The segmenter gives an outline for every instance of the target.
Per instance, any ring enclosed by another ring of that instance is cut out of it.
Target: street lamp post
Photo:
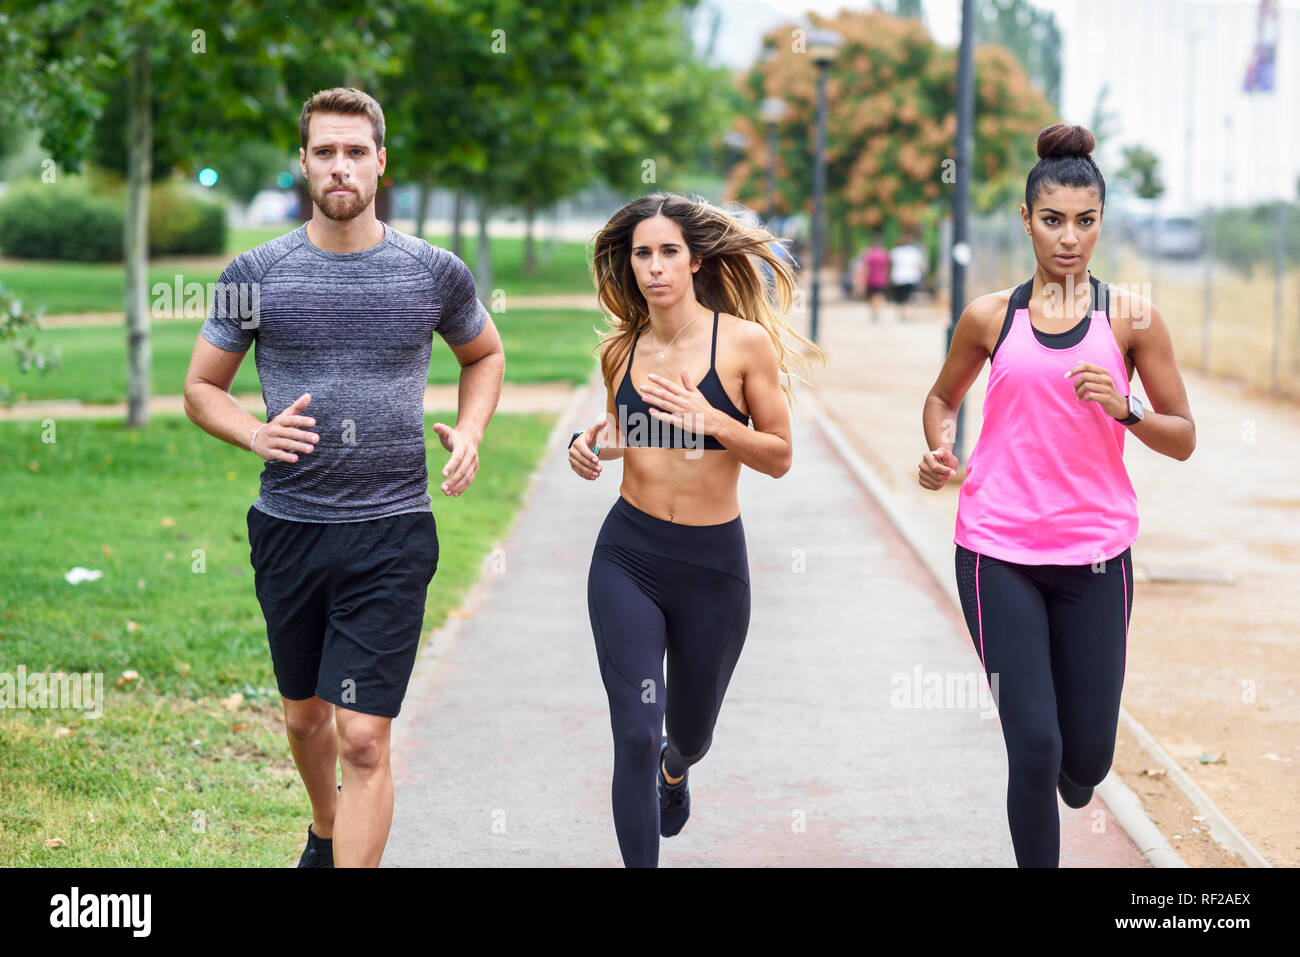
[[[950,320],[947,332],[947,348],[949,352],[958,321],[964,307],[966,268],[971,258],[968,223],[970,199],[970,182],[974,101],[973,30],[973,0],[962,0],[961,41],[959,55],[957,81],[956,176],[953,198],[952,274]],[[954,425],[952,454],[962,460],[963,407],[959,404]]]
[[[766,195],[767,217],[769,224],[775,219],[775,188],[777,137],[777,128],[786,111],[785,101],[777,97],[766,97],[759,106],[760,117],[767,130],[768,160],[766,182]]]
[[[826,111],[826,82],[828,69],[843,41],[833,30],[815,29],[808,32],[807,49],[817,68],[817,102],[814,168],[814,195],[812,233],[812,287],[811,291],[810,340],[816,343],[818,339],[820,292],[820,274],[823,250],[823,214],[825,185]]]
[[[749,143],[749,136],[737,130],[731,130],[724,134],[723,138],[724,154],[723,158],[724,166],[728,168],[743,159]]]

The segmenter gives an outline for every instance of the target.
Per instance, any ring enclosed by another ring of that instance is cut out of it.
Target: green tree
[[[475,198],[480,220],[475,279],[484,298],[492,287],[491,249],[485,223],[495,209],[519,208],[530,228],[536,213],[600,180],[620,190],[642,192],[700,153],[700,142],[718,134],[726,123],[725,96],[714,91],[725,85],[726,71],[710,70],[693,60],[685,13],[695,5],[657,0],[556,0],[544,10],[521,0],[449,0],[416,13],[412,31],[420,38],[409,47],[407,67],[384,86],[384,104],[393,129],[410,129],[410,134],[395,134],[390,168],[430,189],[434,182]],[[642,179],[648,158],[657,172],[654,180]],[[532,258],[531,241],[526,244],[526,270]]]
[[[1140,199],[1156,200],[1165,192],[1165,186],[1159,171],[1159,159],[1154,153],[1140,145],[1132,145],[1122,149],[1123,165],[1117,175],[1119,179],[1129,184]]]
[[[1039,9],[1028,0],[978,0],[974,31],[976,44],[995,44],[1007,49],[1026,72],[1031,83],[1040,89],[1053,108],[1059,109],[1060,99],[1062,38],[1053,13]]]
[[[1,283],[0,285],[0,342],[12,342],[20,370],[25,373],[34,368],[42,375],[59,366],[58,352],[46,353],[41,351],[36,336],[39,327],[40,309],[29,311],[19,299]],[[7,382],[0,382],[0,405],[9,405],[12,401],[12,390]]]
[[[128,350],[128,426],[146,426],[150,359],[147,295],[148,206],[155,151],[170,164],[190,165],[213,152],[214,144],[242,136],[284,137],[283,115],[291,108],[285,77],[295,67],[318,74],[381,70],[402,40],[392,7],[374,8],[357,0],[337,2],[275,0],[223,9],[219,16],[198,0],[27,0],[20,17],[0,23],[0,77],[13,87],[31,90],[31,110],[50,155],[64,168],[77,169],[90,156],[124,151],[122,167],[127,183],[124,225],[125,297]],[[99,122],[108,107],[110,91],[124,91],[125,143]]]
[[[1096,141],[1096,151],[1100,151],[1113,136],[1118,123],[1115,113],[1107,107],[1107,102],[1110,92],[1109,83],[1104,81],[1098,92],[1089,124],[1089,129],[1093,134]]]
[[[852,231],[897,230],[932,224],[940,216],[955,173],[956,52],[939,47],[920,23],[878,12],[843,11],[834,19],[813,18],[845,39],[828,71],[827,236],[840,238],[841,254],[850,255],[855,245]],[[748,156],[733,168],[729,189],[740,200],[758,204],[763,196],[768,147],[757,116],[757,104],[770,95],[785,100],[787,112],[778,130],[776,207],[783,214],[811,208],[812,183],[811,133],[815,117],[816,68],[786,28],[775,29],[765,39],[771,54],[753,67],[744,80],[745,108],[736,118],[734,127],[748,135]],[[972,195],[976,210],[985,211],[1006,200],[1023,181],[1038,130],[1054,120],[1054,111],[1007,50],[990,46],[975,50],[976,92]]]
[[[212,167],[218,174],[217,188],[244,204],[248,204],[261,190],[275,187],[278,173],[287,171],[294,175],[298,175],[298,159],[296,151],[284,145],[255,139],[240,139],[222,147],[216,145],[210,155],[205,155],[203,165]]]

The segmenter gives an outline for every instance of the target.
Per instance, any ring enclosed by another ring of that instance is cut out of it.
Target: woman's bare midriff
[[[638,509],[662,520],[684,525],[713,525],[732,521],[740,515],[737,489],[741,463],[732,452],[724,450],[695,450],[675,448],[626,448],[623,453],[623,476],[620,495]]]

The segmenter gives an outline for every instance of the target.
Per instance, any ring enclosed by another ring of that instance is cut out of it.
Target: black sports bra
[[[1109,288],[1090,274],[1089,279],[1091,288],[1092,306],[1088,313],[1071,329],[1058,333],[1046,333],[1031,325],[1032,332],[1039,342],[1048,348],[1059,349],[1069,349],[1082,341],[1088,330],[1093,310],[1108,314]],[[1021,309],[1027,309],[1032,290],[1033,282],[1032,278],[1016,288],[1011,295],[1001,330],[990,360],[1010,332],[1015,312]]]
[[[615,397],[621,423],[626,429],[626,444],[630,447],[647,447],[698,448],[698,439],[694,435],[684,436],[679,428],[650,415],[650,406],[631,383],[630,371],[640,333],[638,333],[629,354],[626,370]],[[715,310],[713,318],[713,329],[709,370],[697,385],[698,390],[713,407],[725,413],[744,425],[749,426],[749,417],[738,410],[723,387],[715,369],[718,314]],[[704,449],[725,450],[725,446],[713,436],[707,434],[702,436]]]

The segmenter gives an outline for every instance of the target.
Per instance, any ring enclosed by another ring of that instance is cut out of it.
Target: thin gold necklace
[[[689,326],[700,318],[699,313],[697,316],[681,327],[663,348],[664,349],[657,353],[659,358],[663,359],[668,348],[670,348],[677,337]]]

